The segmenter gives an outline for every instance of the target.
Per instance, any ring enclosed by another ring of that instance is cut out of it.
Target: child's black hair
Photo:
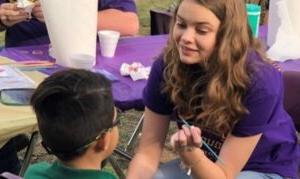
[[[86,151],[85,145],[91,143],[100,133],[109,128],[112,127],[112,121],[114,113],[114,108],[110,81],[103,76],[89,71],[83,70],[70,69],[56,73],[45,79],[38,87],[32,97],[31,104],[36,114],[38,122],[39,130],[41,134],[44,146],[48,152],[52,153],[60,159],[64,161],[68,161],[80,156]]]

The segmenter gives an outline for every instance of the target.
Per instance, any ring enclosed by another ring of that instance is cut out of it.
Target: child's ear
[[[95,150],[98,151],[104,151],[108,149],[109,148],[110,140],[110,132],[108,132],[104,134],[104,136],[97,140],[96,143]]]

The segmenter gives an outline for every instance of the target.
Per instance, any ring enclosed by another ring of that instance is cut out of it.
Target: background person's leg
[[[18,174],[19,171],[21,166],[17,155],[16,147],[14,142],[7,142],[0,150],[0,173],[5,172],[10,172],[16,174]]]

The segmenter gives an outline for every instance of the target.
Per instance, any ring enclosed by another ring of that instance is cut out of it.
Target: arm
[[[130,164],[127,179],[151,179],[157,170],[162,151],[164,145],[169,124],[169,116],[164,115],[160,115],[151,111],[150,109],[146,108],[145,113],[142,132],[142,136],[139,145],[138,150]]]
[[[139,22],[136,13],[132,12],[124,12],[120,10],[114,9],[105,9],[107,10],[102,10],[98,12],[98,27],[97,25],[98,30],[108,29],[111,30],[115,30],[120,32],[122,36],[129,35],[135,35],[138,33],[139,27]]]
[[[221,149],[219,157],[223,160],[223,164],[220,160],[214,163],[205,156],[203,151],[199,147],[195,147],[195,145],[187,141],[195,141],[195,138],[200,138],[199,134],[196,130],[200,128],[193,127],[191,130],[183,126],[183,129],[176,133],[171,137],[171,142],[174,147],[177,145],[186,145],[194,147],[192,150],[183,150],[179,151],[179,154],[184,163],[192,168],[192,174],[195,179],[199,178],[204,179],[218,178],[219,179],[232,179],[237,177],[240,172],[247,162],[256,146],[262,134],[246,137],[238,137],[231,135],[227,137]]]

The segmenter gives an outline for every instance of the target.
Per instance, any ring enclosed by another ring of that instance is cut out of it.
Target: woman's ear
[[[110,134],[111,136],[110,132],[106,132],[103,136],[104,137],[102,137],[96,141],[95,149],[97,152],[104,151],[108,150],[110,143]]]

